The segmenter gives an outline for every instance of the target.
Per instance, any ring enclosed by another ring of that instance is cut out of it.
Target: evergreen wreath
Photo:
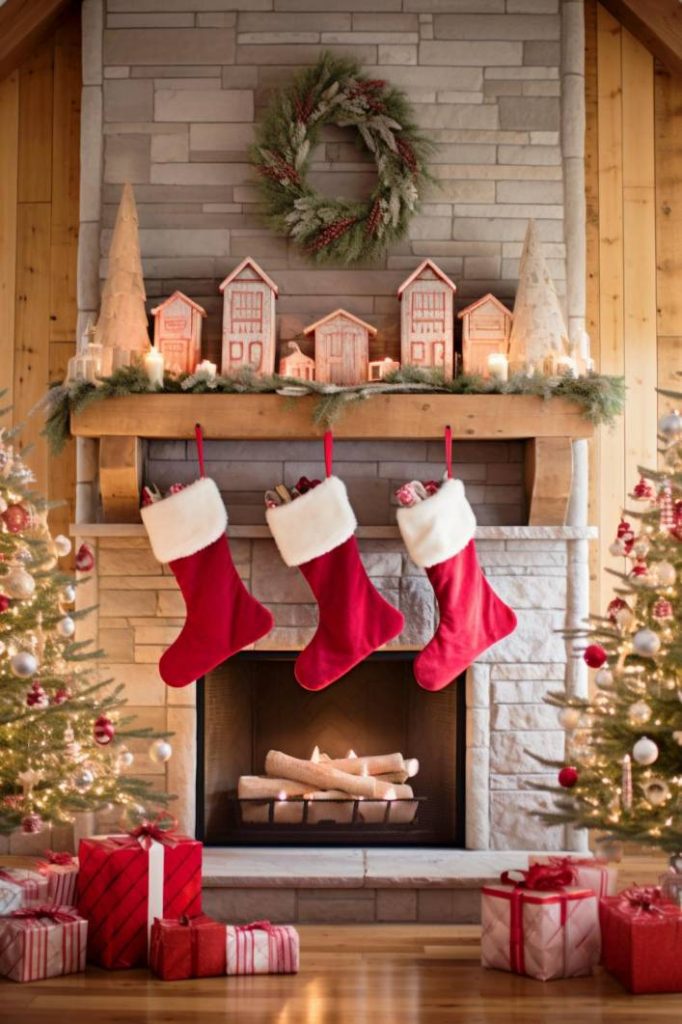
[[[275,230],[295,242],[316,263],[332,262],[347,265],[378,258],[391,242],[403,236],[420,200],[422,189],[430,178],[425,164],[431,145],[416,129],[410,104],[403,93],[384,82],[361,74],[357,63],[325,52],[314,67],[300,71],[288,89],[276,91],[258,126],[251,157],[260,175],[267,219]],[[377,183],[367,201],[326,198],[315,191],[306,180],[311,154],[320,137],[323,125],[354,126],[358,133],[358,144],[374,156],[377,174]]]

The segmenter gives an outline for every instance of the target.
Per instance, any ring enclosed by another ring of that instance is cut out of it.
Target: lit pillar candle
[[[577,376],[577,364],[575,359],[566,355],[561,355],[556,360],[556,364],[557,374],[561,376]]]
[[[490,378],[502,382],[507,382],[509,369],[507,356],[502,353],[493,353],[488,356],[487,364],[488,370],[488,374]]]
[[[214,379],[217,374],[217,364],[205,359],[196,366],[195,374],[200,374],[209,379]]]
[[[144,357],[144,366],[150,385],[155,388],[159,388],[163,386],[164,369],[164,357],[156,348],[151,347],[149,351]]]

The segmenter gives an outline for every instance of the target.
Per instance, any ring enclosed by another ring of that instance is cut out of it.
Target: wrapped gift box
[[[46,851],[39,864],[39,870],[47,878],[48,886],[47,898],[49,903],[61,905],[76,906],[77,882],[79,867],[77,858],[70,853],[62,852]]]
[[[17,910],[38,905],[42,905],[48,903],[48,879],[44,873],[36,869],[15,867],[0,868],[0,916],[8,915]]]
[[[601,904],[603,955],[604,966],[633,994],[682,992],[682,909],[671,903],[661,899],[660,890],[653,888],[632,888],[615,897],[605,899]]]
[[[85,969],[88,924],[72,907],[47,905],[15,911],[7,917],[0,918],[0,975],[19,982],[27,982],[74,973]]]
[[[226,926],[226,974],[231,975],[274,974],[298,973],[299,968],[299,938],[296,929],[291,926],[273,925],[265,920],[244,926]]]
[[[202,844],[191,838],[163,831],[153,825],[144,825],[129,834],[88,838],[81,841],[79,849],[78,911],[89,920],[88,960],[109,969],[124,968],[145,965],[152,925],[155,918],[197,917],[201,913],[202,867]]]
[[[548,856],[529,856],[529,865],[542,864],[558,867],[566,867],[572,874],[571,884],[575,887],[583,889],[591,889],[599,899],[615,895],[617,891],[617,882],[618,868],[616,864],[599,858],[562,857]]]
[[[521,882],[511,882],[505,872],[501,882],[484,886],[482,890],[482,966],[526,975],[542,980],[589,975],[600,960],[600,937],[598,900],[592,890],[565,887],[561,878],[557,878],[554,888],[535,887],[534,869],[530,869]]]
[[[204,915],[195,918],[167,919],[155,919],[152,929],[149,960],[152,971],[165,981],[224,975],[226,970],[226,926]]]

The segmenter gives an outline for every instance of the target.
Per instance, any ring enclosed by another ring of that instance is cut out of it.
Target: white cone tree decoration
[[[95,342],[103,345],[103,373],[110,373],[115,366],[113,357],[116,350],[139,355],[149,349],[148,324],[145,303],[146,297],[139,244],[137,211],[132,186],[126,182],[123,189],[110,247],[107,278],[103,287],[100,312],[95,331]],[[134,355],[120,360],[122,364],[130,362]]]
[[[568,355],[570,346],[566,326],[553,280],[545,261],[535,222],[531,220],[528,225],[521,257],[518,288],[515,301],[509,351],[510,364],[515,371],[525,369],[546,371],[548,363],[555,362],[557,358]],[[554,372],[555,367],[550,367],[548,372]]]

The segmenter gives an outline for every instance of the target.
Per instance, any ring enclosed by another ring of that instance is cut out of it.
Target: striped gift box
[[[48,879],[42,872],[25,868],[11,867],[0,868],[0,916],[4,916],[20,909],[46,903],[48,899]]]
[[[108,969],[127,968],[146,965],[149,938],[154,917],[172,918],[195,917],[201,913],[201,888],[202,844],[194,839],[174,834],[167,834],[163,842],[148,842],[130,835],[97,836],[82,840],[79,847],[78,912],[89,920],[88,960]],[[157,896],[160,906],[153,906]]]
[[[48,902],[59,905],[76,906],[77,879],[79,867],[77,858],[68,853],[46,851],[44,856],[39,865],[41,873],[48,879]]]
[[[0,975],[19,982],[27,982],[74,973],[85,969],[88,923],[71,907],[47,905],[16,911],[9,916],[0,919]]]
[[[282,925],[274,925],[264,920],[247,926],[226,926],[226,975],[278,974],[298,973],[299,968],[299,937],[295,927]]]

